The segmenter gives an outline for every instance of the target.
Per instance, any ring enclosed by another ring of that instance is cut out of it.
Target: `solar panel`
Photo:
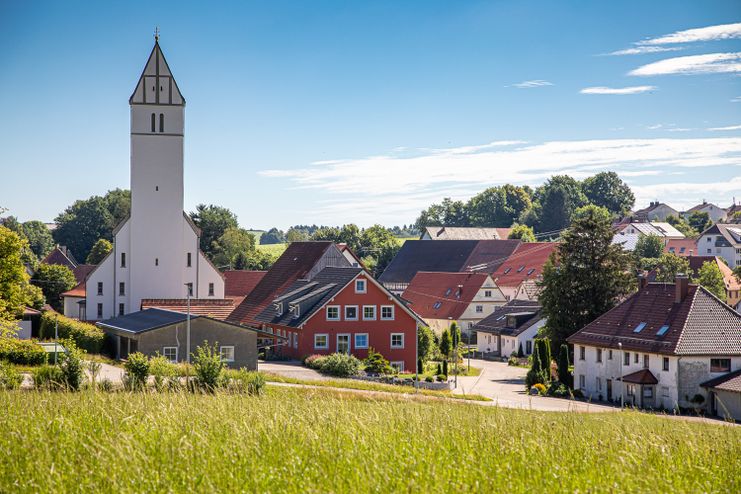
[[[633,331],[635,333],[639,333],[644,329],[647,324],[646,322],[640,322]]]
[[[657,335],[658,336],[663,336],[669,329],[669,325],[664,325],[658,330]]]

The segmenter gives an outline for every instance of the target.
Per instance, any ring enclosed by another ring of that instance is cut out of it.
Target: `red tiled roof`
[[[224,320],[234,309],[234,301],[231,299],[190,299],[190,312],[194,315],[205,316],[220,320]],[[179,312],[187,313],[188,309],[188,303],[187,299],[143,299],[141,303],[141,310],[153,308],[162,309]]]
[[[458,319],[470,304],[489,275],[484,273],[452,273],[430,272],[418,272],[404,292],[402,298],[410,302],[409,307],[423,318],[438,319]]]
[[[87,282],[83,281],[71,289],[61,294],[62,297],[79,297],[83,298],[86,297],[86,283]]]
[[[647,385],[653,385],[658,384],[658,379],[647,369],[643,369],[621,377],[623,382],[635,384]]]
[[[650,283],[622,303],[604,314],[567,339],[568,343],[614,348],[618,348],[618,342],[626,350],[673,355],[741,355],[741,315],[719,300],[704,288],[693,285],[687,286],[687,294],[679,303],[675,303],[677,289],[675,284]]]
[[[67,266],[71,271],[77,267],[78,263],[67,248],[63,246],[57,246],[40,262],[44,264],[61,265]]]
[[[224,271],[225,285],[225,297],[246,297],[264,277],[267,271],[235,270]]]
[[[681,257],[699,254],[698,250],[697,239],[667,239],[665,243],[664,252],[667,253],[671,252]]]
[[[227,319],[232,322],[245,323],[251,323],[258,314],[281,292],[295,281],[306,276],[323,256],[332,243],[328,241],[318,241],[314,242],[292,242],[284,252],[246,297]]]
[[[737,290],[741,289],[741,285],[733,272],[726,263],[716,256],[690,256],[688,259],[691,271],[697,276],[699,270],[705,262],[715,262],[724,278],[724,283],[727,290]]]
[[[92,264],[79,264],[73,269],[73,273],[78,284],[83,282],[87,277],[97,266]]]
[[[497,285],[504,286],[519,286],[523,281],[539,278],[542,273],[543,267],[552,252],[556,250],[559,244],[554,242],[535,242],[531,243],[521,243],[511,256],[504,261],[492,275]]]
[[[492,273],[504,263],[523,243],[519,240],[482,240],[477,243],[464,265],[462,271],[469,269],[473,266],[486,266],[480,271],[485,272]]]

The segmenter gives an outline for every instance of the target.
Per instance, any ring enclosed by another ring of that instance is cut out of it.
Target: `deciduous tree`
[[[702,232],[709,228],[713,223],[709,216],[710,215],[706,212],[693,211],[687,218],[687,222],[694,230],[698,232]]]
[[[617,216],[621,216],[627,213],[633,206],[635,202],[635,198],[633,193],[629,186],[623,181],[619,177],[616,172],[602,172],[584,180],[582,184],[582,188],[587,199],[592,204],[606,208],[610,212]]]
[[[534,233],[533,228],[526,225],[520,224],[513,224],[510,234],[508,238],[511,239],[518,239],[524,242],[535,242],[536,238]]]
[[[63,307],[61,296],[62,293],[71,289],[77,284],[73,273],[67,266],[52,264],[40,264],[38,269],[34,275],[33,283],[41,288],[47,303],[60,313]]]
[[[105,239],[99,239],[93,246],[85,262],[88,264],[94,264],[96,265],[103,261],[104,258],[112,251],[113,247],[112,243]]]
[[[696,277],[693,278],[693,282],[701,285],[725,302],[726,298],[725,283],[723,275],[715,261],[705,261],[698,271]]]
[[[196,211],[190,213],[190,217],[196,225],[201,230],[200,247],[205,254],[211,258],[213,254],[214,242],[222,236],[228,228],[238,228],[237,216],[233,212],[226,208],[214,205],[197,204]]]
[[[663,252],[664,244],[662,238],[657,235],[641,235],[637,241],[633,253],[637,259],[648,258],[659,258]]]
[[[50,232],[46,225],[42,221],[33,220],[31,221],[24,222],[22,226],[23,232],[29,243],[30,248],[39,259],[43,259],[54,247],[54,241]]]
[[[552,177],[542,186],[537,189],[536,197],[540,205],[540,213],[536,230],[540,233],[559,231],[569,226],[575,211],[587,203],[587,199],[582,191],[580,183],[567,175],[558,175]]]
[[[665,253],[660,256],[656,265],[657,274],[656,276],[656,280],[662,282],[673,282],[678,274],[688,274],[690,269],[689,261],[685,257],[680,257],[672,253]]]
[[[0,226],[0,319],[14,319],[20,315],[24,306],[40,308],[43,303],[43,297],[41,290],[29,283],[29,276],[26,271],[21,255],[23,249],[27,246],[27,242],[14,232],[3,226]]]

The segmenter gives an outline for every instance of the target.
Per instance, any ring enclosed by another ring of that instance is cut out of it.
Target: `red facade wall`
[[[291,339],[290,345],[283,347],[280,353],[298,359],[314,354],[330,354],[337,351],[337,334],[350,334],[350,352],[361,360],[367,357],[368,349],[355,348],[355,334],[368,333],[368,346],[380,353],[390,362],[404,361],[404,372],[414,372],[416,365],[416,334],[417,320],[406,312],[393,298],[368,280],[366,293],[355,293],[355,286],[354,282],[343,289],[327,306],[340,306],[340,321],[327,320],[326,306],[309,318],[301,329],[273,325],[273,329],[287,332]],[[328,349],[314,349],[314,338],[315,334],[328,334]],[[404,349],[391,348],[391,333],[404,333]],[[358,321],[345,320],[344,306],[358,306]],[[394,320],[381,320],[381,306],[394,306]],[[376,306],[376,320],[363,320],[363,306]],[[292,333],[298,333],[298,348],[294,348],[294,342]],[[356,279],[365,278],[361,276]]]

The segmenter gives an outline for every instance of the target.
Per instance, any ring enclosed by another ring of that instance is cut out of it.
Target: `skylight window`
[[[503,273],[504,274],[506,275],[507,274],[511,271],[511,267],[509,267],[505,269]]]
[[[664,325],[658,330],[657,335],[658,336],[662,336],[667,333],[667,332],[669,329],[669,325]]]
[[[451,294],[452,290],[452,288],[448,288],[445,293],[445,296],[449,296]]]
[[[532,268],[528,270],[527,275],[528,276],[532,275],[536,269]]]
[[[519,267],[517,271],[518,272],[520,272],[524,270],[525,266],[523,265]]]
[[[442,305],[441,302],[437,301],[439,302],[437,302],[433,305],[433,309],[439,309],[441,306]]]
[[[647,324],[646,322],[640,322],[633,331],[635,333],[639,333],[644,329]]]
[[[506,318],[506,315],[503,315],[499,317],[498,316],[497,321],[500,321]]]

